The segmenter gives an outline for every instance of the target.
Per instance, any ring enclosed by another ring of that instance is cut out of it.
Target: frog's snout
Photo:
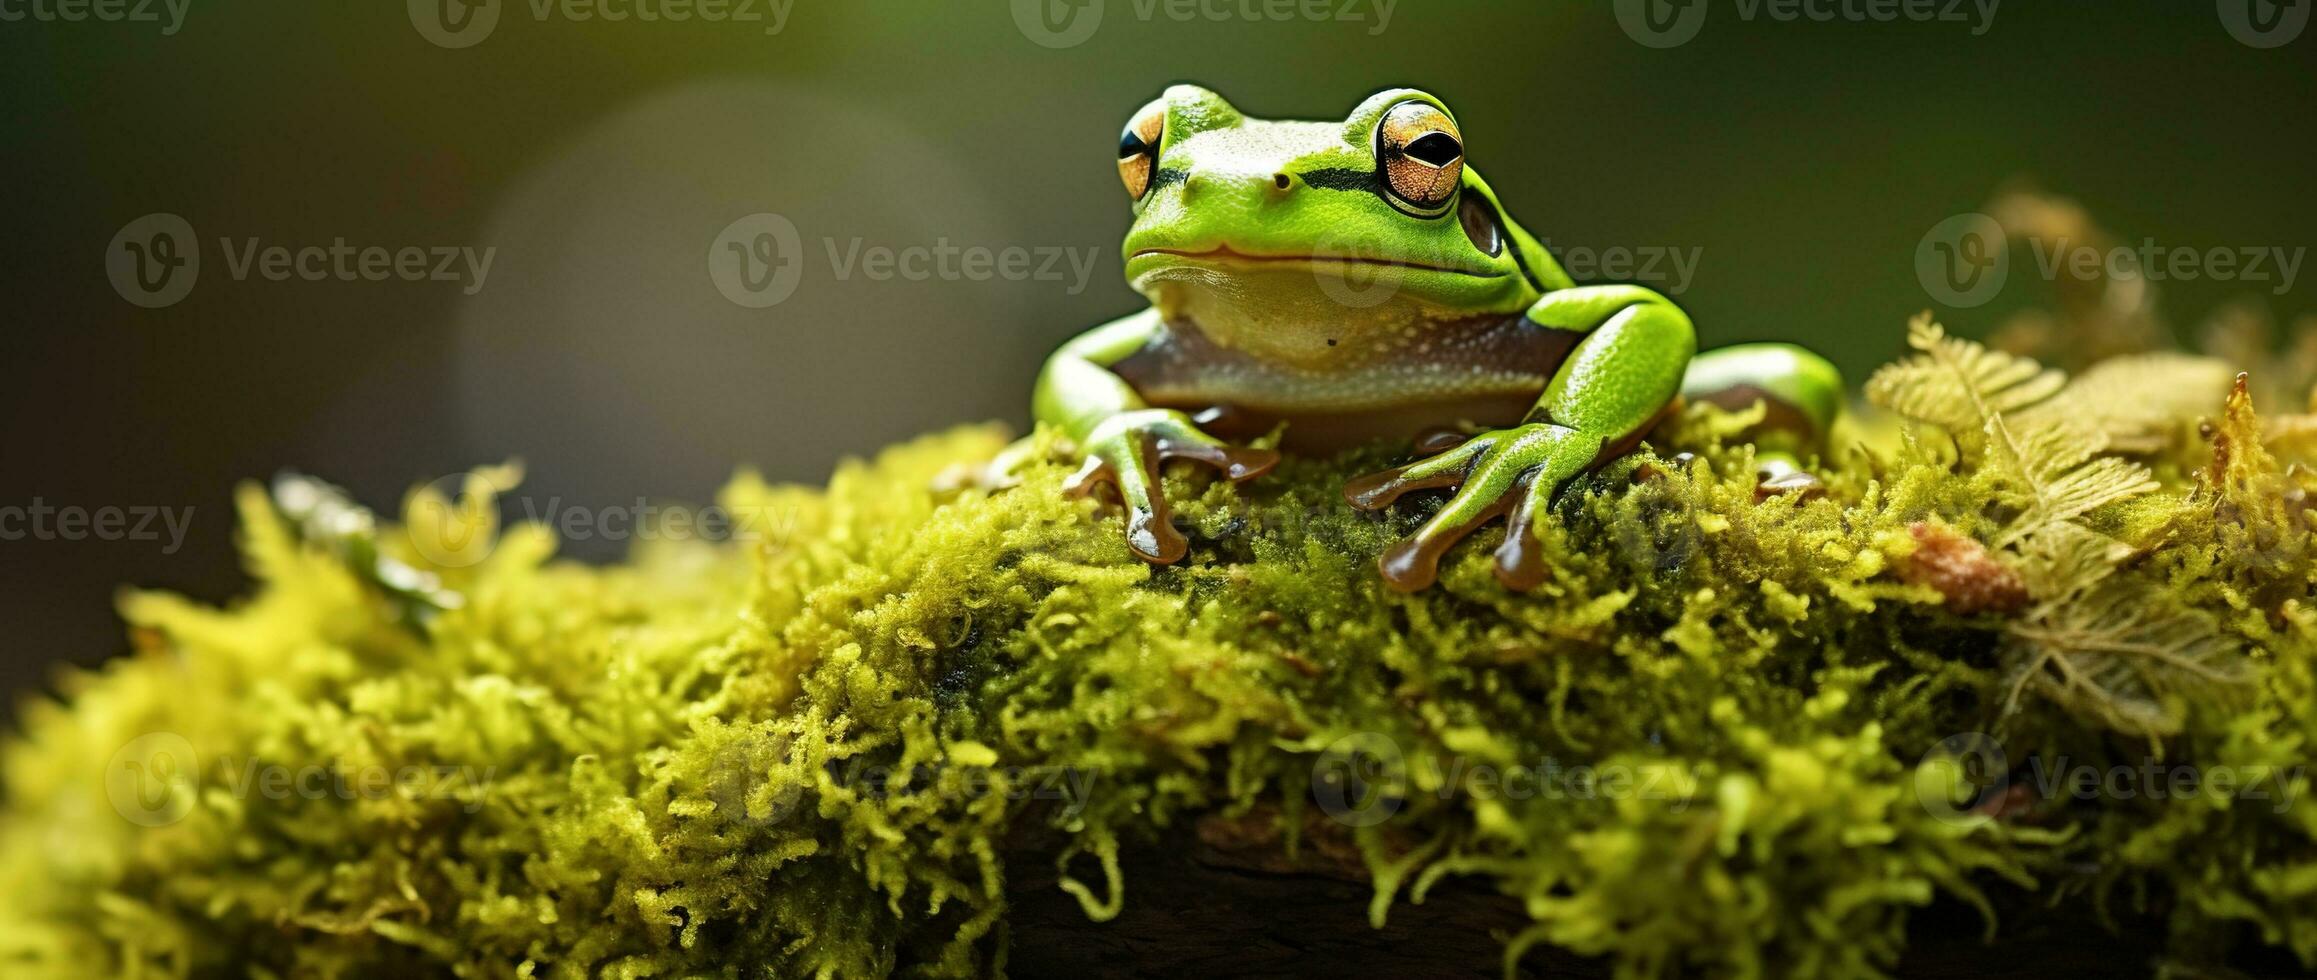
[[[1305,186],[1303,179],[1291,171],[1281,169],[1267,172],[1263,171],[1235,173],[1195,170],[1183,179],[1183,193],[1186,198],[1195,198],[1208,194],[1251,195],[1274,201],[1287,198]]]

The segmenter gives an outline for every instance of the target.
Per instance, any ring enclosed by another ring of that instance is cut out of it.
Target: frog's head
[[[1121,138],[1119,168],[1136,215],[1123,245],[1129,281],[1168,314],[1187,309],[1204,323],[1241,317],[1237,336],[1289,322],[1363,317],[1384,326],[1526,310],[1544,291],[1570,284],[1548,252],[1506,217],[1494,192],[1466,162],[1462,132],[1444,102],[1422,91],[1395,88],[1369,97],[1340,122],[1267,121],[1248,118],[1212,91],[1180,84],[1133,115]]]

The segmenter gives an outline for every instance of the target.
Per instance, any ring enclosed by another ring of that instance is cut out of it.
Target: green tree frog
[[[1365,100],[1339,123],[1249,119],[1213,91],[1179,84],[1134,114],[1122,133],[1117,164],[1135,214],[1123,244],[1127,279],[1151,306],[1065,342],[1043,368],[1034,396],[1034,417],[1060,430],[1084,463],[1067,485],[1075,494],[1106,484],[1122,499],[1129,550],[1154,565],[1179,561],[1188,543],[1171,522],[1157,468],[1172,457],[1210,464],[1235,483],[1259,477],[1277,463],[1277,453],[1234,443],[1284,426],[1280,449],[1322,454],[1380,439],[1416,440],[1417,462],[1353,480],[1344,490],[1352,507],[1381,510],[1412,490],[1452,490],[1452,497],[1414,533],[1379,557],[1384,580],[1403,592],[1428,588],[1447,549],[1498,516],[1509,520],[1495,573],[1512,590],[1532,589],[1544,579],[1535,530],[1553,496],[1576,476],[1631,449],[1685,397],[1741,407],[1768,402],[1758,443],[1765,454],[1789,459],[1823,435],[1842,403],[1843,382],[1827,361],[1795,346],[1758,343],[1696,355],[1690,318],[1662,295],[1634,285],[1576,286],[1548,250],[1507,216],[1496,193],[1467,162],[1461,128],[1442,100],[1416,89],[1386,90]]]

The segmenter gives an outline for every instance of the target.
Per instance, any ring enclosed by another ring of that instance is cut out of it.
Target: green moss
[[[930,437],[841,468],[823,490],[736,479],[720,502],[762,536],[736,545],[658,540],[608,568],[555,561],[544,529],[494,527],[481,500],[414,496],[380,546],[464,601],[418,621],[336,550],[307,543],[256,488],[241,495],[253,596],[222,611],[147,592],[123,598],[136,652],[64,682],[61,700],[32,704],[6,754],[0,862],[0,959],[9,974],[452,971],[473,975],[966,974],[1003,970],[1009,835],[1030,823],[1058,833],[1062,882],[1097,920],[1136,900],[1116,848],[1209,813],[1276,814],[1290,829],[1348,837],[1377,879],[1376,918],[1455,877],[1510,895],[1534,922],[1509,951],[1544,942],[1610,958],[1622,973],[1852,975],[1890,968],[1903,953],[1908,912],[1942,894],[1975,902],[1993,884],[2169,916],[2183,959],[2225,957],[2229,921],[2317,966],[2317,811],[2301,791],[2317,723],[2312,558],[2294,487],[2240,403],[2218,425],[2220,463],[2157,466],[2162,485],[2060,523],[2105,545],[2088,567],[2066,566],[2020,529],[2049,499],[1981,439],[1865,426],[1823,465],[1827,495],[1755,501],[1749,450],[1721,443],[1743,421],[1698,408],[1656,442],[1698,454],[1686,467],[1649,454],[1613,465],[1562,496],[1544,538],[1553,577],[1533,595],[1505,594],[1486,569],[1492,531],[1454,555],[1437,589],[1407,597],[1383,589],[1373,557],[1423,516],[1365,517],[1340,500],[1344,478],[1387,462],[1385,451],[1295,462],[1242,489],[1180,471],[1168,483],[1195,542],[1186,564],[1156,570],[1133,560],[1098,504],[1064,498],[1062,464],[1033,464],[1013,490],[936,491],[947,472],[994,456],[1003,438],[983,428]],[[1953,734],[1997,733],[2010,761],[2134,766],[2147,756],[2242,776],[2230,791],[2169,800],[2048,796],[1979,806]],[[423,780],[267,793],[263,773],[317,767]],[[1949,608],[1973,578],[2026,583],[2031,603],[1963,614]],[[2169,628],[2203,646],[2191,670],[2131,645]],[[2092,614],[2125,587],[2160,600],[2120,626]]]

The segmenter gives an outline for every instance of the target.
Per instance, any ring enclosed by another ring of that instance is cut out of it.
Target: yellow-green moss
[[[2132,686],[2165,710],[2109,717],[2017,682],[2037,665],[2024,610],[1955,615],[1938,589],[1902,573],[1927,526],[1995,542],[2018,519],[2020,486],[1971,442],[1886,432],[1825,462],[1826,496],[1755,501],[1748,451],[1719,443],[1732,420],[1698,409],[1658,443],[1700,454],[1687,467],[1650,455],[1616,464],[1562,496],[1544,541],[1554,575],[1536,594],[1507,595],[1486,570],[1487,538],[1457,553],[1434,591],[1407,597],[1383,589],[1373,557],[1422,514],[1373,519],[1343,505],[1338,487],[1386,453],[1294,462],[1242,489],[1177,472],[1168,482],[1195,542],[1187,563],[1157,570],[1133,560],[1096,503],[1064,499],[1061,464],[1034,464],[1009,491],[937,491],[947,471],[991,458],[1003,440],[984,428],[931,437],[840,468],[824,490],[736,479],[720,502],[763,534],[742,544],[660,541],[607,568],[555,561],[544,529],[488,527],[487,508],[415,496],[383,550],[442,579],[464,604],[414,625],[336,552],[304,544],[257,489],[241,495],[253,596],[222,611],[147,592],[123,598],[135,651],[31,706],[6,752],[0,859],[0,968],[10,975],[164,972],[858,976],[893,971],[967,975],[1003,969],[1007,833],[1025,820],[1050,823],[1067,843],[1061,878],[1097,920],[1136,899],[1115,847],[1209,812],[1332,813],[1378,875],[1378,917],[1454,875],[1506,893],[1535,921],[1512,950],[1541,942],[1608,957],[1630,976],[1694,969],[1777,975],[1854,975],[1889,968],[1902,955],[1908,909],[2000,881],[2169,914],[2181,957],[2223,956],[2213,923],[2236,920],[2317,965],[2317,809],[2299,795],[2317,715],[2311,549],[2280,463],[2259,453],[2248,406],[2219,427],[2239,445],[2224,467],[2162,466],[2163,489],[2084,518],[2118,549],[2101,574],[2155,589],[2248,672],[2230,683]],[[2023,812],[1977,811],[1949,735],[1999,734],[2010,757],[2268,768],[2290,807],[2211,794],[2188,800],[2037,800]],[[250,772],[320,766],[356,773],[423,767],[442,781],[277,798],[242,784]],[[1523,767],[1562,792],[1510,792],[1493,781]],[[481,537],[445,536],[445,522],[479,521]],[[2039,559],[1997,547],[1990,570]],[[1578,766],[1626,787],[1568,781]]]

